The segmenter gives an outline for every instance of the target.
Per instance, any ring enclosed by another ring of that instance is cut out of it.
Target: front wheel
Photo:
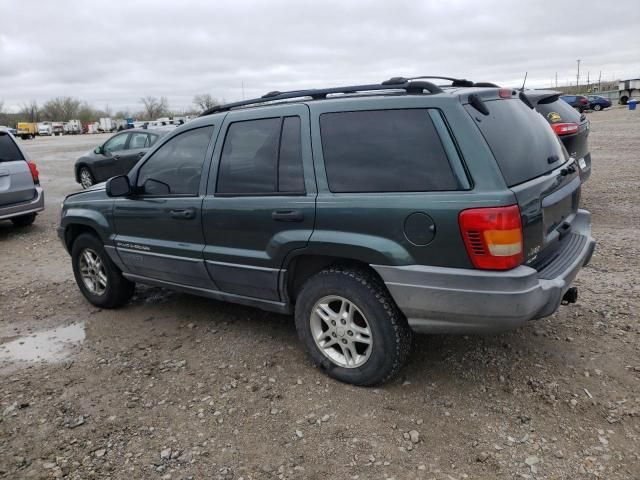
[[[600,111],[602,108],[600,104],[596,104],[593,106],[593,110],[596,111]]]
[[[135,284],[123,277],[122,273],[108,256],[101,241],[94,235],[85,233],[81,235],[74,241],[71,254],[73,271],[76,282],[86,299],[95,306],[102,308],[116,308],[128,302],[134,292]]]
[[[307,281],[296,301],[295,319],[298,335],[315,364],[330,376],[338,380],[356,385],[371,386],[385,382],[394,376],[404,364],[411,350],[412,334],[406,320],[391,298],[383,283],[371,272],[360,268],[332,267],[320,272]]]

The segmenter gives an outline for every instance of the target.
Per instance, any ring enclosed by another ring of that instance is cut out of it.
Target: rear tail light
[[[502,98],[511,98],[514,92],[510,89],[509,89],[502,88],[498,90],[499,97]]]
[[[559,136],[572,134],[577,133],[579,128],[578,124],[574,123],[557,123],[551,124],[553,131]]]
[[[35,163],[28,160],[28,164],[34,184],[39,184],[39,172]]]
[[[585,98],[581,98],[580,101],[581,104],[587,104],[588,102],[589,101]]]
[[[467,252],[471,261],[475,268],[491,270],[507,270],[520,265],[523,261],[523,235],[519,209],[517,204],[505,207],[474,208],[462,211],[459,215],[459,224]]]

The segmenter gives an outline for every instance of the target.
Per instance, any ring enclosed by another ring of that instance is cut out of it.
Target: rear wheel
[[[85,166],[82,166],[79,171],[78,175],[82,186],[85,189],[90,187],[95,184],[95,180],[89,168]]]
[[[17,217],[15,217],[11,219],[12,223],[16,226],[23,227],[28,226],[34,223],[36,217],[36,213],[32,213],[24,215]]]
[[[360,268],[332,267],[318,273],[307,281],[297,299],[295,313],[296,327],[300,338],[315,364],[330,376],[344,382],[365,386],[371,386],[385,382],[394,376],[406,361],[411,350],[412,333],[404,317],[391,298],[383,283],[371,272]]]
[[[599,111],[603,108],[602,107],[600,104],[596,104],[593,106],[593,110],[595,111]]]
[[[102,308],[116,308],[128,302],[134,292],[135,284],[123,277],[122,273],[108,256],[101,241],[92,234],[83,233],[73,243],[71,254],[73,270],[76,282],[86,299],[95,306]]]

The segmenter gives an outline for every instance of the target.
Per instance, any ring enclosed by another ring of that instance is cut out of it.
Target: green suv
[[[215,107],[158,141],[129,173],[65,198],[58,235],[71,255],[76,282],[84,295],[93,305],[112,309],[127,302],[138,282],[284,313],[294,313],[298,334],[313,361],[335,379],[359,385],[376,385],[395,375],[409,355],[413,333],[462,333],[503,331],[554,313],[562,302],[574,303],[578,292],[569,285],[591,257],[595,243],[590,234],[590,213],[579,208],[581,173],[543,117],[536,112],[522,92],[457,79],[444,88],[422,78],[395,78],[379,84],[267,94],[261,98]]]

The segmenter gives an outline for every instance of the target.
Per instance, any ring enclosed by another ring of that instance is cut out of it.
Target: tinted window
[[[217,185],[217,193],[272,193],[276,191],[276,170],[281,122],[281,118],[274,118],[237,122],[229,125],[221,157]]]
[[[214,127],[210,126],[188,131],[172,138],[158,149],[144,164],[139,171],[137,184],[144,188],[144,193],[152,195],[167,195],[178,194],[197,195],[205,156]]]
[[[546,118],[549,123],[558,123],[569,122],[580,123],[581,115],[572,107],[567,102],[560,100],[558,100],[549,104],[538,104],[535,109]]]
[[[132,133],[130,138],[129,143],[128,149],[140,149],[149,147],[149,136],[145,133]]]
[[[304,181],[302,161],[301,131],[301,122],[299,117],[286,117],[283,122],[281,138],[280,152],[278,168],[278,191],[282,192],[295,193],[304,192]]]
[[[459,188],[442,145],[427,111],[418,109],[329,113],[320,116],[323,152],[329,187],[332,192],[390,192],[452,190]]]
[[[121,134],[114,137],[108,140],[104,145],[104,150],[107,152],[112,152],[117,151],[124,150],[127,139],[130,134]]]
[[[529,108],[519,99],[485,101],[490,113],[489,116],[483,116],[480,122],[475,121],[491,149],[506,182],[510,187],[542,175],[561,165],[567,158],[566,153],[557,137],[545,119],[539,113]],[[466,108],[474,119],[478,113],[468,104]],[[551,158],[557,158],[556,162],[548,163]]]
[[[10,136],[4,133],[0,133],[0,162],[5,161],[19,160],[23,160],[24,158],[22,154]]]
[[[148,146],[151,146],[155,144],[159,137],[158,135],[153,134],[149,134],[150,140],[150,145]]]

